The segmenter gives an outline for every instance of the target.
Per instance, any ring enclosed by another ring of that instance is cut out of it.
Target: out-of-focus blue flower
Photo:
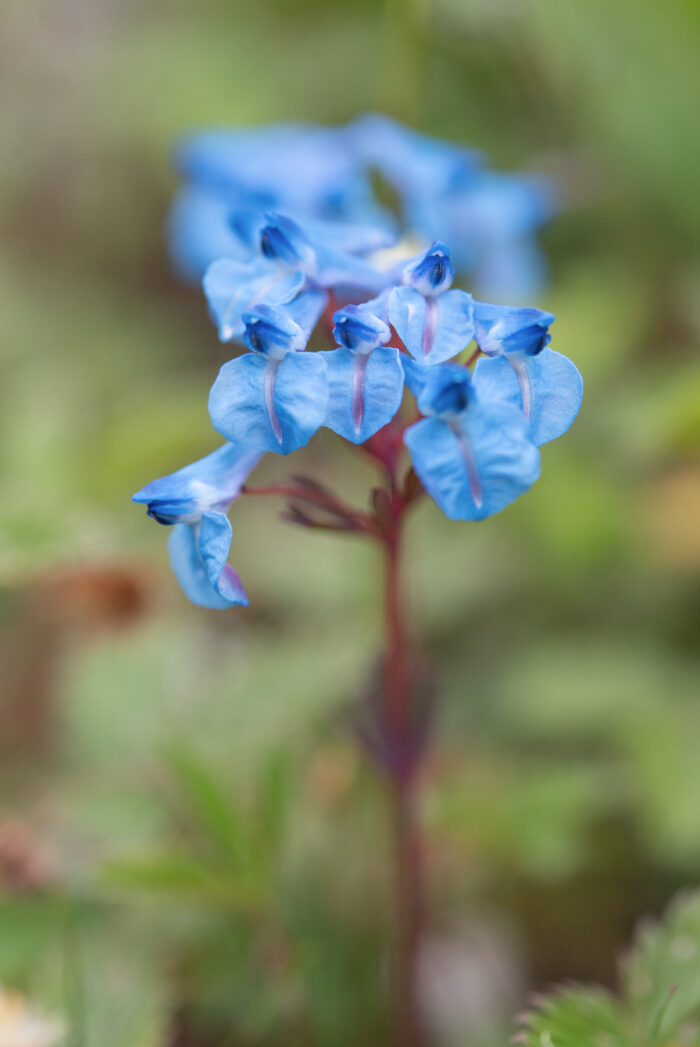
[[[348,149],[342,131],[318,126],[289,123],[250,129],[232,129],[205,131],[190,136],[182,142],[176,152],[176,166],[189,181],[208,186],[234,201],[245,202],[261,210],[277,209],[298,211],[324,218],[358,217],[354,210],[371,201],[371,187],[359,158]]]
[[[168,221],[171,257],[177,275],[194,284],[201,279],[208,266],[214,261],[222,258],[244,260],[251,256],[251,248],[233,228],[230,218],[231,211],[230,206],[223,198],[207,189],[194,186],[185,186],[177,195],[169,215]]]
[[[528,423],[521,411],[505,401],[482,399],[465,368],[452,364],[435,367],[426,367],[404,358],[407,383],[417,397],[419,409],[427,416],[407,429],[403,439],[410,452],[415,471],[426,489],[447,516],[452,519],[473,520],[483,519],[498,512],[531,487],[539,475],[539,453],[530,440]]]
[[[339,291],[350,289],[375,292],[381,289],[387,282],[387,276],[379,272],[369,261],[330,245],[319,238],[314,238],[296,222],[284,215],[268,213],[260,234],[260,248],[265,258],[289,269],[299,269],[305,274],[312,286],[332,287]]]
[[[481,350],[490,358],[478,361],[474,374],[474,384],[484,398],[501,399],[513,404],[522,410],[530,424],[531,440],[539,446],[561,435],[569,428],[579,411],[583,392],[583,381],[579,371],[567,357],[548,348],[550,341],[549,327],[554,321],[554,315],[534,308],[513,308],[475,302],[475,338]]]
[[[279,211],[302,223],[332,247],[363,254],[396,242],[395,221],[374,201],[371,184],[360,157],[351,151],[343,131],[308,125],[291,124],[244,130],[203,131],[184,140],[176,151],[176,164],[187,184],[177,201],[170,218],[171,248],[177,271],[188,280],[200,280],[208,265],[222,257],[236,258],[257,247],[259,231],[267,211]]]
[[[538,229],[557,212],[555,188],[547,179],[535,176],[505,174],[481,170],[468,183],[441,194],[423,194],[412,202],[407,221],[410,227],[427,239],[444,240],[450,244],[455,264],[460,271],[473,273],[474,282],[481,293],[497,300],[527,300],[541,291],[546,275],[545,262],[535,238]]]
[[[260,450],[288,454],[306,444],[325,420],[328,406],[328,378],[324,353],[309,353],[302,351],[323,306],[324,295],[310,290],[284,308],[258,306],[244,314],[245,342],[253,351],[229,362],[222,367],[210,392],[209,409],[214,428],[232,442],[241,442]]]
[[[231,526],[225,513],[238,495],[243,484],[262,456],[260,452],[248,447],[227,443],[216,451],[168,476],[153,481],[133,496],[133,501],[147,505],[149,515],[163,525],[174,525],[169,541],[171,563],[182,588],[190,600],[204,607],[223,608],[236,604],[247,605],[248,600],[239,577],[227,562],[232,536]]]
[[[460,290],[449,290],[454,274],[448,249],[444,244],[436,242],[422,255],[404,269],[403,279],[406,286],[393,289],[389,298],[389,318],[411,355],[423,363],[436,364],[454,357],[468,345],[474,334],[473,303],[470,295]]]
[[[398,349],[384,346],[391,336],[390,329],[381,317],[386,314],[388,297],[386,293],[375,300],[359,305],[349,305],[334,314],[334,337],[341,348],[323,353],[327,364],[329,383],[329,404],[326,426],[355,444],[363,443],[391,420],[399,409],[403,395],[404,377]]]
[[[413,202],[425,197],[440,196],[470,183],[481,162],[481,154],[477,151],[421,134],[381,114],[365,114],[348,126],[347,133],[354,149],[369,167],[376,168],[399,193],[405,206],[410,209]]]

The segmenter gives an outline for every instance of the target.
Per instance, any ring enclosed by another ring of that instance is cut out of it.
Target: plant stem
[[[396,1015],[396,1047],[420,1047],[424,1043],[418,996],[418,964],[423,914],[422,849],[416,811],[416,762],[413,758],[411,688],[407,635],[401,586],[401,538],[402,506],[394,511],[394,525],[384,538],[385,566],[386,647],[384,662],[386,709],[386,729],[394,757],[389,768],[392,806],[395,856],[395,897],[397,926],[394,983]]]

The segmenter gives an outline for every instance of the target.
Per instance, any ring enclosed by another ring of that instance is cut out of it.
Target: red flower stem
[[[412,720],[410,702],[410,677],[408,640],[401,583],[401,528],[405,503],[393,498],[393,525],[384,536],[385,578],[386,647],[384,661],[386,708],[386,730],[394,758],[389,767],[393,815],[395,878],[394,888],[397,926],[394,983],[396,1018],[396,1047],[420,1047],[424,1042],[419,1002],[418,967],[423,918],[422,848],[416,810],[416,769],[414,761],[405,757],[411,750]]]

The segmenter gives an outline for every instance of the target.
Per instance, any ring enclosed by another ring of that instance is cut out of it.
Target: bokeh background
[[[700,588],[699,140],[696,122],[700,10],[694,0],[591,0],[575,5],[551,0],[264,0],[248,4],[211,0],[3,0],[0,16],[0,476],[0,980],[64,1018],[70,1047],[233,1047],[386,1044],[388,1035],[387,970],[391,916],[387,820],[381,781],[363,765],[343,713],[361,688],[379,640],[377,561],[361,544],[284,527],[270,503],[239,504],[234,519],[236,564],[253,599],[250,611],[204,612],[187,604],[169,573],[163,532],[128,501],[134,489],[215,447],[206,410],[206,391],[225,356],[200,295],[171,276],[163,228],[175,181],[168,158],[176,138],[192,127],[301,118],[338,123],[379,108],[432,133],[481,147],[498,168],[543,170],[559,179],[566,205],[544,234],[552,281],[538,303],[557,314],[554,345],[577,362],[586,380],[584,407],[569,436],[543,451],[543,477],[530,493],[486,525],[451,524],[426,503],[412,521],[409,550],[413,627],[439,668],[443,701],[423,796],[432,910],[423,984],[427,1010],[440,1047],[494,1047],[507,1041],[527,993],[563,977],[608,982],[636,920],[700,877]],[[370,475],[350,453],[322,435],[305,453],[304,467],[361,497]],[[285,463],[272,462],[265,475],[283,479]]]

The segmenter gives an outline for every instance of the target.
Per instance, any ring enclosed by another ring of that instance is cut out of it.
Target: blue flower
[[[260,460],[261,452],[228,443],[216,451],[168,476],[153,481],[134,495],[132,501],[148,505],[148,515],[165,525],[173,525],[169,546],[172,567],[184,592],[192,602],[206,607],[222,608],[234,605],[247,605],[248,600],[239,577],[227,562],[232,536],[231,524],[225,514],[233,500],[237,497],[247,477]]]
[[[214,428],[232,442],[244,443],[259,450],[287,454],[305,445],[323,423],[327,413],[329,393],[325,354],[303,352],[306,343],[325,301],[323,293],[308,291],[284,308],[258,306],[244,314],[245,342],[253,351],[229,362],[222,367],[210,393],[209,408]]]
[[[365,114],[348,127],[347,133],[355,149],[368,165],[377,169],[400,194],[405,205],[428,196],[441,196],[448,191],[470,183],[482,160],[478,152],[453,143],[445,142],[417,132],[381,114]]]
[[[539,475],[539,454],[529,437],[529,426],[521,411],[505,401],[483,399],[474,385],[466,368],[451,364],[434,367],[426,367],[404,358],[407,383],[417,397],[420,410],[426,417],[409,427],[404,436],[416,472],[426,490],[450,519],[471,520],[483,519],[498,512],[531,487]]]
[[[190,185],[179,192],[172,207],[168,220],[171,256],[176,273],[182,278],[193,283],[199,282],[211,261],[222,258],[248,260],[252,250],[230,224],[230,207],[224,199],[208,190]]]
[[[436,242],[422,255],[404,269],[403,278],[405,286],[394,288],[389,298],[389,318],[411,355],[424,363],[431,364],[441,363],[460,353],[472,339],[474,333],[472,297],[462,290],[449,290],[454,274],[448,250],[444,244]]]
[[[359,305],[349,305],[334,314],[334,336],[340,348],[324,353],[328,371],[329,385],[329,407],[325,425],[354,444],[363,443],[391,420],[399,409],[403,395],[404,377],[398,349],[384,346],[390,337],[390,329],[381,317],[386,314],[388,295],[384,294],[375,300]]]
[[[298,269],[304,273],[312,286],[369,290],[375,292],[385,286],[386,278],[370,262],[349,252],[330,245],[321,237],[316,238],[286,215],[267,213],[265,223],[260,232],[260,248],[265,258],[289,269]]]
[[[483,293],[498,299],[528,299],[540,290],[546,274],[546,266],[534,236],[538,228],[554,214],[556,207],[554,188],[546,179],[518,174],[504,174],[481,170],[468,182],[443,193],[423,194],[412,202],[408,219],[409,225],[425,238],[444,240],[452,245],[455,263],[461,272],[473,272],[476,285]]]
[[[568,358],[548,348],[550,341],[549,327],[554,320],[553,314],[532,308],[515,308],[475,302],[475,335],[477,343],[488,359],[479,360],[474,372],[474,385],[483,397],[505,400],[522,410],[530,425],[531,440],[539,446],[563,434],[570,426],[578,413],[582,401],[583,381],[578,369]]]
[[[251,262],[245,263],[228,259],[221,259],[211,264],[205,273],[203,285],[212,317],[217,324],[221,341],[240,340],[245,329],[242,315],[255,306],[261,304],[278,306],[292,300],[301,290],[306,282],[305,274],[299,269],[290,271],[264,258],[257,258]]]

